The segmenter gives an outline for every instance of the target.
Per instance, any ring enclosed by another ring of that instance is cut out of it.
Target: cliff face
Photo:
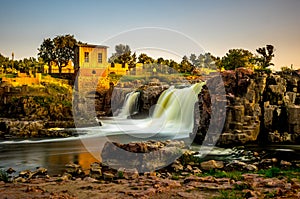
[[[289,143],[299,143],[300,133],[300,108],[299,104],[300,100],[300,78],[296,72],[284,72],[273,74],[253,73],[252,71],[244,69],[238,69],[235,71],[224,71],[221,74],[226,92],[227,105],[226,106],[226,117],[224,126],[221,134],[218,140],[218,144],[222,145],[237,144],[242,144],[256,141],[266,143],[286,142]],[[212,110],[211,103],[211,99],[216,95],[205,87],[199,96],[199,108],[201,117],[195,120],[199,125],[195,126],[196,135],[195,142],[202,143],[210,125],[211,115]],[[208,79],[207,84],[214,81]],[[218,85],[213,86],[218,87]]]

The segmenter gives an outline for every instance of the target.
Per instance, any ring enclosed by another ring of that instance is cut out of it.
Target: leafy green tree
[[[164,64],[164,62],[165,60],[161,57],[157,59],[157,63],[160,64]]]
[[[129,64],[129,63],[132,59],[131,54],[131,50],[129,46],[127,45],[121,44],[119,44],[115,46],[115,54],[114,52],[110,58],[109,57],[109,62],[112,63],[127,64],[125,63]]]
[[[263,69],[267,68],[267,67],[275,64],[271,63],[272,59],[274,56],[274,46],[270,45],[266,45],[266,47],[264,47],[256,49],[256,52],[260,54],[262,56],[257,59],[258,63],[261,67]]]
[[[213,59],[211,54],[210,53],[206,53],[204,54],[203,67],[206,68],[215,69],[215,63]]]
[[[133,53],[129,62],[129,68],[134,68],[136,65],[136,59],[137,61],[136,53]]]
[[[191,64],[196,67],[200,67],[200,62],[198,58],[195,54],[191,54],[190,57]]]
[[[190,72],[194,69],[194,68],[190,62],[189,61],[188,57],[186,56],[185,55],[182,59],[181,63],[180,64],[179,72],[183,73]]]
[[[201,53],[198,57],[199,66],[197,67],[202,68],[206,67],[205,66],[205,62],[206,56],[202,54]]]
[[[4,74],[5,72],[6,74],[7,68],[9,68],[10,64],[9,63],[9,58],[4,56],[1,54],[0,55],[0,66],[3,70]]]
[[[39,53],[38,54],[39,57],[42,58],[45,63],[47,63],[48,67],[49,67],[48,72],[48,73],[52,73],[52,69],[51,62],[55,60],[56,59],[55,46],[53,41],[49,38],[46,39],[45,38],[43,42],[40,47],[41,48],[38,48]]]
[[[150,57],[146,54],[145,53],[141,53],[138,58],[138,62],[140,63],[147,64],[154,63],[154,59]]]
[[[59,69],[59,73],[61,74],[62,68],[67,66],[70,60],[74,62],[74,56],[75,52],[74,52],[77,42],[73,35],[66,34],[68,35],[61,35],[56,37],[52,40],[49,38],[45,39],[38,50],[39,51],[38,56],[43,59],[44,62],[48,64],[49,68],[49,73],[51,73],[51,62],[52,62],[56,63]]]
[[[179,70],[179,64],[173,60],[171,59],[169,64],[170,70],[167,72],[171,73],[174,71],[172,70],[170,69],[172,68],[177,71]]]
[[[59,69],[59,74],[61,74],[62,70],[62,68],[67,66],[70,60],[74,62],[74,58],[75,52],[74,52],[77,42],[73,35],[71,35],[67,34],[69,35],[64,35],[55,37],[53,40],[53,41],[55,48],[55,59],[54,61],[57,65]]]
[[[254,68],[255,58],[251,52],[247,50],[243,49],[230,49],[222,59],[222,66],[227,70],[233,70],[237,68],[241,67]]]

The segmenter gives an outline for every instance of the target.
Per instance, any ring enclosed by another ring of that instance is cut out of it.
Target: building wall
[[[107,49],[105,48],[99,48],[84,46],[80,46],[79,49],[78,53],[79,57],[79,60],[78,60],[80,68],[104,68],[107,62]],[[102,53],[102,63],[98,63],[98,53]],[[85,52],[88,52],[89,54],[89,62],[85,62]]]
[[[125,65],[119,64],[109,64],[106,70],[107,70],[107,74],[111,74],[124,75],[128,73],[126,72],[130,69],[128,69],[128,64],[123,64]]]
[[[74,65],[76,69],[80,69],[78,70],[77,79],[77,87],[78,91],[87,92],[95,91],[95,90],[98,86],[100,80],[107,76],[107,68],[109,64],[107,62],[107,47],[103,47],[95,45],[80,45],[76,47],[75,52],[75,57],[74,61],[75,61]],[[98,53],[102,53],[102,63],[98,63]],[[85,60],[85,52],[89,52],[89,60],[87,63]],[[106,83],[102,86],[106,89]]]

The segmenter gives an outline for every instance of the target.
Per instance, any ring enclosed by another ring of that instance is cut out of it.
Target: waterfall
[[[177,89],[173,86],[163,92],[159,98],[152,115],[152,119],[155,120],[165,127],[175,129],[180,132],[192,132],[194,123],[194,106],[198,99],[198,95],[201,91],[203,86],[206,83],[202,82],[203,83],[198,83],[186,88]]]
[[[116,117],[123,120],[116,120],[113,125],[102,125],[107,128],[102,128],[102,131],[112,132],[113,131],[119,132],[122,134],[129,134],[137,138],[145,139],[149,139],[156,136],[161,137],[171,137],[175,139],[185,137],[189,137],[189,134],[193,131],[194,123],[194,106],[197,101],[198,103],[198,95],[202,89],[204,82],[191,85],[190,87],[180,88],[176,88],[172,86],[161,94],[156,104],[153,108],[152,115],[150,110],[150,114],[148,118],[136,120],[127,117],[138,112],[138,100],[140,93],[138,92],[132,92],[127,94],[121,112],[121,113]]]
[[[138,113],[138,100],[140,93],[134,91],[127,94],[126,94],[122,109],[121,108],[121,112],[118,114],[118,118],[123,118],[125,119],[129,116]]]

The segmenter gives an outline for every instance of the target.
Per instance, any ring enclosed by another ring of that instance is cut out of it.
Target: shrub
[[[8,182],[9,181],[9,177],[7,172],[1,169],[0,170],[0,181]]]

